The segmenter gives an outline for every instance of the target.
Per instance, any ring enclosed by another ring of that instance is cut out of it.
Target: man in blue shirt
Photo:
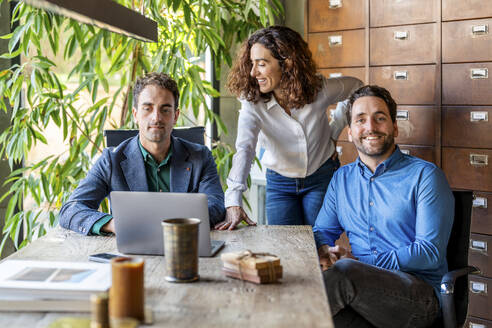
[[[179,91],[176,82],[164,73],[150,73],[136,80],[133,90],[133,116],[139,127],[139,135],[124,141],[118,147],[105,148],[101,156],[61,209],[59,218],[60,226],[87,235],[105,235],[114,233],[114,220],[111,215],[98,211],[99,203],[113,191],[193,192],[207,193],[210,223],[211,227],[222,221],[225,215],[224,196],[213,157],[209,149],[204,146],[171,136],[171,132],[179,116]]]
[[[398,134],[396,119],[396,104],[387,90],[376,86],[364,86],[353,93],[349,99],[350,106],[347,113],[349,125],[349,138],[357,148],[359,157],[356,161],[337,170],[329,186],[322,206],[313,229],[323,272],[327,294],[336,327],[428,327],[441,315],[438,290],[441,278],[447,272],[446,249],[454,218],[454,198],[443,173],[436,165],[402,153],[393,141]],[[335,242],[343,231],[347,233],[351,246],[351,251],[340,246],[335,246]]]

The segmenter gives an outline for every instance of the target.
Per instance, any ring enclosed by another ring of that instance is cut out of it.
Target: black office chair
[[[186,140],[192,142],[204,145],[204,136],[205,128],[202,126],[196,126],[192,127],[175,127],[172,132],[172,135]],[[106,143],[107,147],[113,147],[119,145],[123,141],[127,139],[135,136],[138,134],[138,130],[104,130],[104,135],[106,139]]]
[[[442,323],[437,324],[437,327],[451,328],[460,327],[463,325],[466,319],[468,303],[468,274],[480,272],[477,268],[468,265],[468,255],[470,232],[470,226],[473,196],[472,191],[454,191],[453,193],[455,200],[455,217],[447,249],[447,259],[449,271],[442,279],[441,284],[442,310]]]

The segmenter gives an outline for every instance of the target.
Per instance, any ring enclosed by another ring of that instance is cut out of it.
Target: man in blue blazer
[[[225,212],[224,197],[214,160],[209,149],[203,146],[170,135],[179,115],[179,93],[177,83],[164,73],[150,73],[136,81],[133,92],[133,116],[139,127],[139,135],[122,142],[118,147],[105,148],[101,156],[61,209],[59,218],[60,226],[87,235],[103,235],[114,233],[114,220],[110,214],[99,212],[100,203],[113,191],[151,191],[203,193],[207,194],[210,222],[211,227],[223,220]]]

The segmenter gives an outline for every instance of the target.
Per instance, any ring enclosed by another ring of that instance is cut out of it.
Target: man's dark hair
[[[174,98],[174,110],[178,109],[179,99],[179,90],[177,84],[169,75],[162,73],[157,73],[153,72],[145,75],[137,79],[134,85],[133,90],[133,106],[138,109],[138,98],[140,94],[145,87],[149,85],[156,85],[168,90],[173,94]]]
[[[383,100],[386,104],[389,110],[390,116],[393,123],[395,123],[396,119],[396,113],[397,105],[393,98],[388,90],[382,87],[375,85],[367,85],[358,89],[351,94],[349,98],[349,104],[348,109],[346,115],[347,115],[348,125],[350,126],[351,122],[352,110],[353,103],[358,99],[362,97],[369,96],[377,97]]]

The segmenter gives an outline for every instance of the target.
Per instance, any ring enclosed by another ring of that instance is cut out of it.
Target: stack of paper
[[[80,262],[60,262],[38,261],[6,260],[0,264],[0,311],[57,311],[86,312],[90,310],[90,295],[107,291],[111,285],[111,268],[109,264]]]
[[[225,253],[220,256],[223,262],[223,272],[228,276],[234,278],[248,281],[259,284],[276,282],[277,280],[282,278],[283,273],[279,258],[275,255],[263,253],[253,253],[250,251],[242,251],[244,252]]]

